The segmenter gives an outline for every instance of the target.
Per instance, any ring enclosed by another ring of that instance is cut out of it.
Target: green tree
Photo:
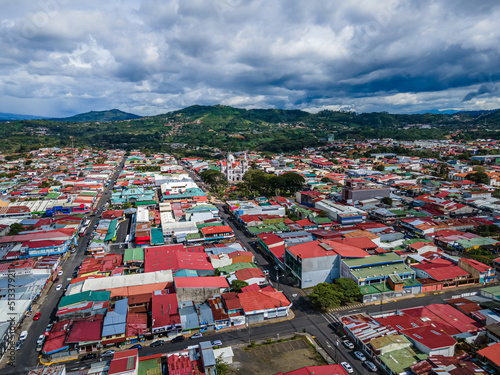
[[[9,235],[16,235],[20,232],[24,230],[24,226],[22,224],[18,223],[13,223],[15,224],[11,224],[10,227]]]
[[[334,182],[329,178],[327,177],[324,177],[321,179],[321,182],[328,183]]]
[[[227,185],[227,181],[225,175],[219,171],[217,170],[210,169],[204,171],[200,173],[200,176],[206,183],[215,188],[218,188]]]
[[[472,170],[478,172],[485,172],[486,170],[483,166],[479,165],[477,165],[473,167]]]
[[[496,189],[492,194],[493,197],[498,198],[500,199],[500,189]]]
[[[319,212],[318,215],[319,217],[323,218],[327,217],[327,212],[323,210]]]
[[[288,172],[281,175],[283,179],[285,188],[290,191],[291,194],[294,194],[298,191],[302,189],[305,183],[305,181],[304,177],[296,173],[292,172]]]
[[[222,354],[216,358],[216,371],[217,375],[227,375],[229,371],[229,365],[223,360],[222,355]]]
[[[392,207],[393,202],[392,198],[388,197],[384,197],[381,199],[381,203],[388,205],[390,207]]]
[[[466,179],[473,181],[479,184],[487,184],[489,183],[489,179],[488,175],[484,172],[476,172],[474,173],[470,173],[466,175]]]
[[[385,166],[381,163],[382,164],[379,164],[374,168],[378,171],[385,171]]]
[[[246,286],[248,286],[248,284],[246,281],[240,280],[233,280],[231,283],[231,287],[236,293],[240,293],[242,288]]]
[[[244,182],[246,183],[249,190],[253,195],[265,195],[270,187],[268,182],[271,176],[267,174],[262,170],[258,169],[249,169],[243,177]]]
[[[342,302],[349,302],[357,300],[361,293],[359,287],[355,281],[349,278],[339,278],[334,280],[334,285],[339,288],[343,296]]]
[[[320,283],[313,288],[313,292],[309,296],[310,300],[314,306],[321,310],[326,310],[326,309],[339,306],[341,304],[344,297],[342,293],[339,289],[333,287],[332,284],[326,283]]]

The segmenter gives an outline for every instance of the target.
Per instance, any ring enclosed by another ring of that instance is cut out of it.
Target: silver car
[[[377,370],[377,368],[374,363],[373,363],[369,361],[365,361],[364,363],[368,370],[372,372],[376,372]]]
[[[360,351],[355,351],[354,353],[355,357],[361,361],[366,361],[366,358],[364,354]]]

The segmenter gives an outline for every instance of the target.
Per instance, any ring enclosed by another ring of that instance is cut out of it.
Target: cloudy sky
[[[248,108],[297,108],[315,112],[322,109],[349,109],[359,112],[384,111],[401,113],[435,109],[500,109],[500,32],[500,2],[496,0],[364,0],[335,1],[323,0],[99,0],[0,0],[2,11],[0,29],[0,112],[53,116],[65,116],[88,111],[116,108],[141,115],[158,114],[196,104],[222,104]]]

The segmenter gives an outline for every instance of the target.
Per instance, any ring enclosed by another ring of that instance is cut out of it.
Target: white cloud
[[[155,114],[193,104],[224,104],[244,107],[301,108],[313,111],[328,109],[407,112],[438,108],[488,108],[499,105],[496,81],[500,75],[500,30],[497,25],[500,14],[500,4],[492,0],[474,4],[464,0],[429,1],[403,0],[337,2],[285,0],[269,2],[261,0],[154,0],[106,2],[94,0],[75,2],[64,0],[19,1],[19,6],[4,5],[0,31],[0,111],[56,116],[96,109],[118,108],[144,115]]]

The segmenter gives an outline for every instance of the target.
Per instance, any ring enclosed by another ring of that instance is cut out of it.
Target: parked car
[[[220,340],[216,340],[212,342],[212,346],[214,347],[218,346],[222,346],[222,341]]]
[[[202,333],[201,332],[197,332],[199,333],[196,333],[190,336],[190,339],[198,339],[203,337]]]
[[[180,335],[181,336],[177,336],[170,340],[171,343],[175,343],[184,341],[184,336]]]
[[[162,339],[154,341],[150,344],[150,347],[155,347],[164,345],[165,341]]]
[[[58,284],[55,289],[56,291],[60,291],[62,288],[62,284]]]
[[[38,312],[34,315],[33,320],[39,320],[41,315],[41,312]]]
[[[46,328],[45,331],[46,332],[50,332],[51,328],[52,330],[53,323],[49,323]]]
[[[114,356],[115,352],[114,350],[106,350],[105,352],[101,353],[100,357],[103,358],[107,357],[111,357]]]
[[[345,362],[341,362],[342,367],[349,373],[353,373],[353,369],[351,365],[349,363]]]
[[[15,348],[16,352],[18,349],[19,351],[24,341],[22,340],[20,340],[16,342]]]
[[[96,358],[98,356],[94,353],[88,353],[82,357],[81,360],[82,361]]]
[[[58,272],[58,276],[62,276],[63,274],[63,270],[62,269]]]
[[[356,358],[364,362],[365,360],[366,362],[366,358],[364,354],[360,351],[355,351],[354,354]]]
[[[354,344],[350,341],[348,340],[344,340],[343,343],[346,348],[351,349],[351,350],[355,348]]]
[[[57,277],[54,279],[54,283],[57,283],[59,281],[59,277]]]
[[[140,344],[136,344],[131,347],[128,349],[142,349],[142,345]]]
[[[45,337],[43,334],[39,336],[37,340],[37,344],[43,343],[45,339]]]
[[[23,341],[27,338],[28,334],[28,331],[24,330],[25,331],[22,331],[19,337],[20,342],[21,341]]]
[[[38,343],[36,347],[36,351],[40,352],[41,350],[42,352],[43,347],[43,343]]]
[[[375,364],[369,361],[365,361],[364,364],[368,369],[369,371],[373,372],[377,372],[377,368]]]

